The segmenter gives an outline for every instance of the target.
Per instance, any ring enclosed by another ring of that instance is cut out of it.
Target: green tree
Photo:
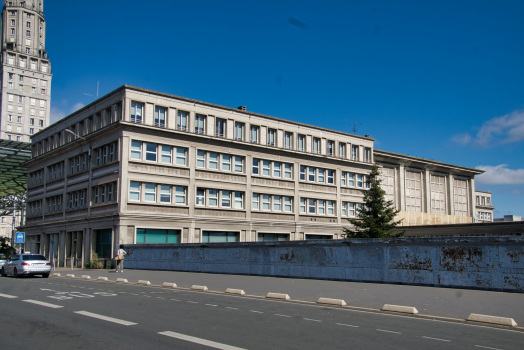
[[[403,220],[395,221],[395,217],[400,211],[394,209],[392,201],[386,201],[384,196],[386,192],[380,187],[381,182],[379,169],[378,165],[374,165],[366,183],[369,184],[369,190],[365,192],[364,201],[364,205],[357,212],[357,219],[347,219],[354,227],[354,229],[344,228],[344,238],[389,238],[400,237],[404,235],[405,231],[395,233],[397,225]]]
[[[8,237],[0,237],[0,254],[2,254],[6,256],[7,257],[11,257],[14,253],[15,250],[11,247],[10,243],[11,239]]]

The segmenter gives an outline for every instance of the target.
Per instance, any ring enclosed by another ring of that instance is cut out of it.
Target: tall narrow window
[[[218,154],[216,153],[211,153],[210,151],[209,156],[209,169],[211,169],[218,170]]]
[[[325,170],[323,169],[318,169],[317,172],[318,173],[317,180],[320,183],[324,183],[325,181]]]
[[[259,165],[260,161],[257,159],[253,159],[252,174],[255,175],[259,175]]]
[[[195,133],[200,134],[204,134],[205,123],[205,119],[206,117],[202,115],[198,115],[198,113],[195,118]]]
[[[235,139],[238,140],[243,141],[244,139],[244,129],[245,123],[235,122]]]
[[[221,196],[221,206],[226,208],[230,208],[231,206],[231,191],[222,191]]]
[[[362,188],[363,186],[363,175],[359,174],[357,174],[357,187]]]
[[[225,133],[226,121],[223,119],[217,118],[216,121],[215,137],[219,137],[223,138],[226,137]]]
[[[252,198],[252,209],[255,210],[259,210],[259,195],[255,193],[253,193]]]
[[[301,181],[305,181],[306,179],[306,167],[302,165],[300,167],[300,179]]]
[[[309,199],[308,201],[308,205],[309,211],[308,209],[309,214],[315,214],[316,212],[316,203],[315,199]]]
[[[318,138],[313,138],[313,153],[319,154],[320,152],[320,139]]]
[[[162,145],[161,148],[161,162],[164,163],[171,164],[172,162],[172,147],[170,146]]]
[[[300,213],[306,213],[306,199],[304,198],[300,198]]]
[[[184,148],[177,148],[176,151],[176,164],[179,165],[186,165],[186,149]]]
[[[347,174],[346,172],[342,172],[341,177],[341,186],[346,186],[347,180]]]
[[[270,211],[270,195],[264,194],[262,196],[262,210]]]
[[[144,189],[144,200],[147,202],[156,202],[156,184],[146,183],[145,182]]]
[[[292,177],[292,168],[291,164],[287,163],[285,163],[284,166],[284,178],[287,179],[291,179]]]
[[[163,203],[171,203],[171,186],[169,185],[161,185],[160,194],[160,202]]]
[[[267,140],[268,145],[273,146],[275,146],[275,138],[276,130],[274,129],[268,129],[268,133]]]
[[[354,187],[355,185],[355,174],[353,173],[348,173],[348,186]]]
[[[186,204],[186,187],[180,186],[176,186],[175,191],[175,203],[178,204]],[[198,202],[198,197],[197,200]]]
[[[188,117],[188,113],[183,111],[178,111],[177,118],[177,130],[186,131],[187,131],[187,125]]]
[[[270,176],[270,161],[264,160],[262,162],[262,175],[265,176]]]
[[[330,184],[334,184],[334,171],[332,170],[327,170],[327,183]]]
[[[286,196],[284,198],[284,211],[287,212],[291,212],[292,210],[292,197]]]
[[[255,143],[259,143],[259,133],[260,129],[259,126],[251,126],[250,129],[250,142]]]
[[[208,198],[209,196],[208,202],[209,200],[208,205],[212,207],[217,207],[218,205],[218,191],[214,189],[210,189],[209,191],[208,189]]]
[[[280,178],[281,176],[281,163],[279,162],[274,162],[273,165],[273,176],[276,177]]]
[[[284,148],[286,149],[290,149],[292,148],[293,140],[293,134],[290,132],[285,132],[284,137]]]
[[[241,192],[235,192],[235,209],[242,209],[243,207],[243,193]]]
[[[165,127],[165,108],[157,107],[155,109],[155,126],[164,127]]]
[[[156,162],[157,160],[157,145],[155,144],[147,143],[146,146],[146,160],[149,161]]]
[[[325,214],[325,201],[323,200],[319,200],[317,201],[318,203],[318,214],[323,215]]]
[[[281,196],[273,196],[273,211],[281,211]]]
[[[308,167],[308,181],[313,182],[315,182],[315,168],[311,167]]]
[[[327,141],[327,155],[330,156],[334,156],[335,146],[335,142],[333,141]]]
[[[234,157],[235,161],[235,172],[243,173],[243,160],[241,156],[236,156]]]
[[[231,156],[229,155],[223,154],[222,157],[222,170],[225,171],[231,171]]]
[[[364,151],[364,162],[366,162],[370,163],[371,161],[371,148],[365,148]]]
[[[298,135],[297,145],[298,151],[305,151],[305,135]]]
[[[352,145],[352,155],[351,159],[357,161],[358,161],[359,155],[359,146],[355,145]]]
[[[198,150],[197,153],[197,167],[200,168],[205,168],[206,160],[206,152],[202,150]]]
[[[205,190],[201,189],[197,189],[196,201],[196,205],[199,206],[204,206],[205,204]]]
[[[131,105],[131,122],[136,123],[142,123],[143,107],[144,106],[140,103],[132,102]]]
[[[338,156],[342,158],[345,158],[346,149],[346,145],[344,143],[340,142],[339,143],[339,151]]]

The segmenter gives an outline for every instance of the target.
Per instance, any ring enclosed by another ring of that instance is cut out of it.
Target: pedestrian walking
[[[123,248],[123,245],[120,245],[120,249],[117,250],[115,260],[117,264],[115,273],[116,272],[117,274],[118,272],[123,273],[123,270],[124,256],[127,254]]]

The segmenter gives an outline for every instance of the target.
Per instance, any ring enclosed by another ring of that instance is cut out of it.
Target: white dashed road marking
[[[426,336],[422,336],[422,338],[430,339],[435,340],[449,342],[451,341],[449,340],[442,339],[429,337]]]
[[[360,326],[350,325],[346,324],[336,323],[338,325],[352,327],[357,328]]]
[[[290,317],[292,316],[278,314],[274,314],[277,316],[284,317]]]
[[[303,319],[305,320],[319,322],[323,322],[320,320],[306,318]]]
[[[390,333],[401,334],[400,332],[388,331],[390,330],[375,329],[378,331],[386,332]]]
[[[17,298],[17,296],[15,296],[4,294],[0,294],[0,297],[9,298]]]
[[[75,313],[90,317],[91,317],[107,321],[127,326],[133,325],[136,325],[137,323],[127,321],[114,318],[97,314],[85,311],[75,311]]]
[[[240,310],[237,308],[229,307],[225,307],[228,309],[236,310]]]
[[[259,313],[263,313],[263,312],[251,310],[249,310],[250,312]]]
[[[189,303],[197,303],[199,302],[190,301],[186,301]]]
[[[208,306],[212,306],[215,307],[219,305],[208,304],[204,304]]]
[[[30,300],[24,300],[22,301],[27,302],[35,304],[52,308],[61,308],[64,306],[52,304],[48,303],[29,299]]]
[[[158,332],[158,334],[164,335],[182,340],[191,342],[222,350],[244,350],[244,349],[228,345],[207,340],[178,333],[167,331],[163,332]]]
[[[501,350],[501,349],[490,347],[483,346],[477,345],[475,345],[475,347],[484,348],[484,349],[497,350]]]

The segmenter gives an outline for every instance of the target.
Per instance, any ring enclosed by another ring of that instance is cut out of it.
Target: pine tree
[[[401,211],[394,209],[392,201],[386,201],[384,196],[385,192],[381,187],[379,167],[374,165],[366,183],[370,185],[364,196],[364,203],[361,209],[358,210],[356,219],[347,219],[354,227],[354,231],[348,228],[344,228],[344,234],[345,238],[391,238],[403,236],[405,232],[395,233],[395,228],[400,224],[402,220],[398,221],[394,221],[394,217]]]

